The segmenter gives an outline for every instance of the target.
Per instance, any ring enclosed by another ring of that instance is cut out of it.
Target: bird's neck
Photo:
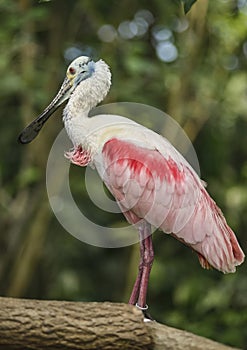
[[[88,148],[88,122],[90,122],[90,119],[88,119],[88,114],[91,109],[104,99],[108,92],[111,84],[111,74],[109,69],[105,62],[101,60],[95,63],[95,70],[91,76],[80,83],[71,96],[67,105],[64,110],[63,115],[63,119],[66,131],[74,146],[82,145]]]
[[[103,100],[107,94],[110,88],[111,82],[111,75],[110,71],[108,67],[104,61],[101,60],[95,63],[95,70],[91,77],[81,82],[75,90],[71,96],[67,105],[64,110],[63,117],[64,122],[66,123],[66,120],[70,120],[76,118],[87,118],[90,110]]]

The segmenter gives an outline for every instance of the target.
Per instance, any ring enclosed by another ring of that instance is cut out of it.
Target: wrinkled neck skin
[[[87,118],[89,111],[104,99],[108,92],[110,88],[111,82],[111,74],[109,68],[105,62],[101,60],[95,63],[95,70],[90,77],[81,82],[76,88],[72,94],[69,100],[67,105],[64,110],[63,115],[63,120],[65,124],[65,128],[69,120],[80,118]]]

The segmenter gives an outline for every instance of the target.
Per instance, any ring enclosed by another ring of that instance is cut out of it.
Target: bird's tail
[[[208,269],[208,268],[212,267],[225,273],[235,272],[237,266],[243,262],[245,256],[240,246],[234,233],[227,223],[222,212],[204,188],[202,188],[200,198],[197,204],[194,208],[193,212],[186,224],[179,231],[175,232],[173,230],[173,236],[192,248],[197,252],[201,266]],[[167,232],[163,226],[162,229]],[[169,214],[167,218],[169,221]]]
[[[230,273],[235,272],[237,266],[243,263],[245,256],[232,229],[228,225],[225,219],[223,214],[219,208],[213,200],[205,190],[205,197],[204,205],[210,206],[211,212],[211,232],[208,232],[202,242],[196,244],[195,249],[198,253],[199,261],[202,267],[207,268],[211,266],[225,273]],[[205,225],[207,228],[207,221]]]

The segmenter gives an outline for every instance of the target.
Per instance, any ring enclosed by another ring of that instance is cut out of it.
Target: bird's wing
[[[201,264],[205,267],[209,264],[224,272],[233,272],[236,265],[240,264],[243,260],[244,255],[233,232],[227,224],[220,210],[208,194],[197,174],[193,170],[187,162],[166,139],[152,140],[154,145],[153,149],[117,138],[112,138],[105,143],[102,152],[105,172],[103,178],[106,184],[117,200],[126,217],[131,223],[136,223],[139,219],[144,219],[156,227],[167,233],[171,233],[177,238],[194,249],[199,253]]]
[[[165,232],[175,234],[181,230],[191,217],[200,198],[200,181],[186,163],[183,157],[176,153],[174,148],[174,155],[169,149],[166,155],[161,154],[157,149],[149,149],[121,139],[113,138],[105,143],[102,151],[105,163],[105,172],[104,181],[113,193],[121,206],[125,211],[134,213],[139,218],[144,218],[156,227],[162,227],[166,224]],[[198,239],[191,234],[187,234],[186,243],[191,244],[196,243]],[[200,241],[204,238],[200,236]]]

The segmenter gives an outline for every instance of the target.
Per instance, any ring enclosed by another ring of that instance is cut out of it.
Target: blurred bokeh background
[[[96,59],[102,58],[110,65],[113,75],[111,91],[104,103],[127,101],[148,104],[167,112],[182,126],[194,144],[200,162],[202,178],[208,182],[208,190],[223,211],[229,223],[236,233],[246,254],[247,250],[246,230],[247,225],[247,0],[197,0],[185,16],[181,1],[163,0],[107,0],[55,0],[51,1],[25,0],[0,0],[1,29],[0,34],[0,131],[1,135],[0,196],[0,296],[89,301],[127,301],[136,275],[138,263],[138,245],[116,249],[103,249],[84,244],[73,237],[60,226],[50,208],[46,192],[45,172],[48,153],[62,126],[61,107],[32,144],[24,146],[17,143],[17,137],[22,128],[41,112],[54,96],[63,79],[67,64],[78,55],[89,55]],[[216,271],[202,270],[194,253],[172,238],[158,232],[154,234],[155,257],[148,294],[151,315],[158,321],[233,345],[247,348],[247,263],[239,267],[236,274],[224,275]],[[125,220],[121,215],[111,215],[95,208],[83,188],[84,169],[74,166],[71,172],[71,184],[74,196],[91,219],[100,224],[113,226]]]

